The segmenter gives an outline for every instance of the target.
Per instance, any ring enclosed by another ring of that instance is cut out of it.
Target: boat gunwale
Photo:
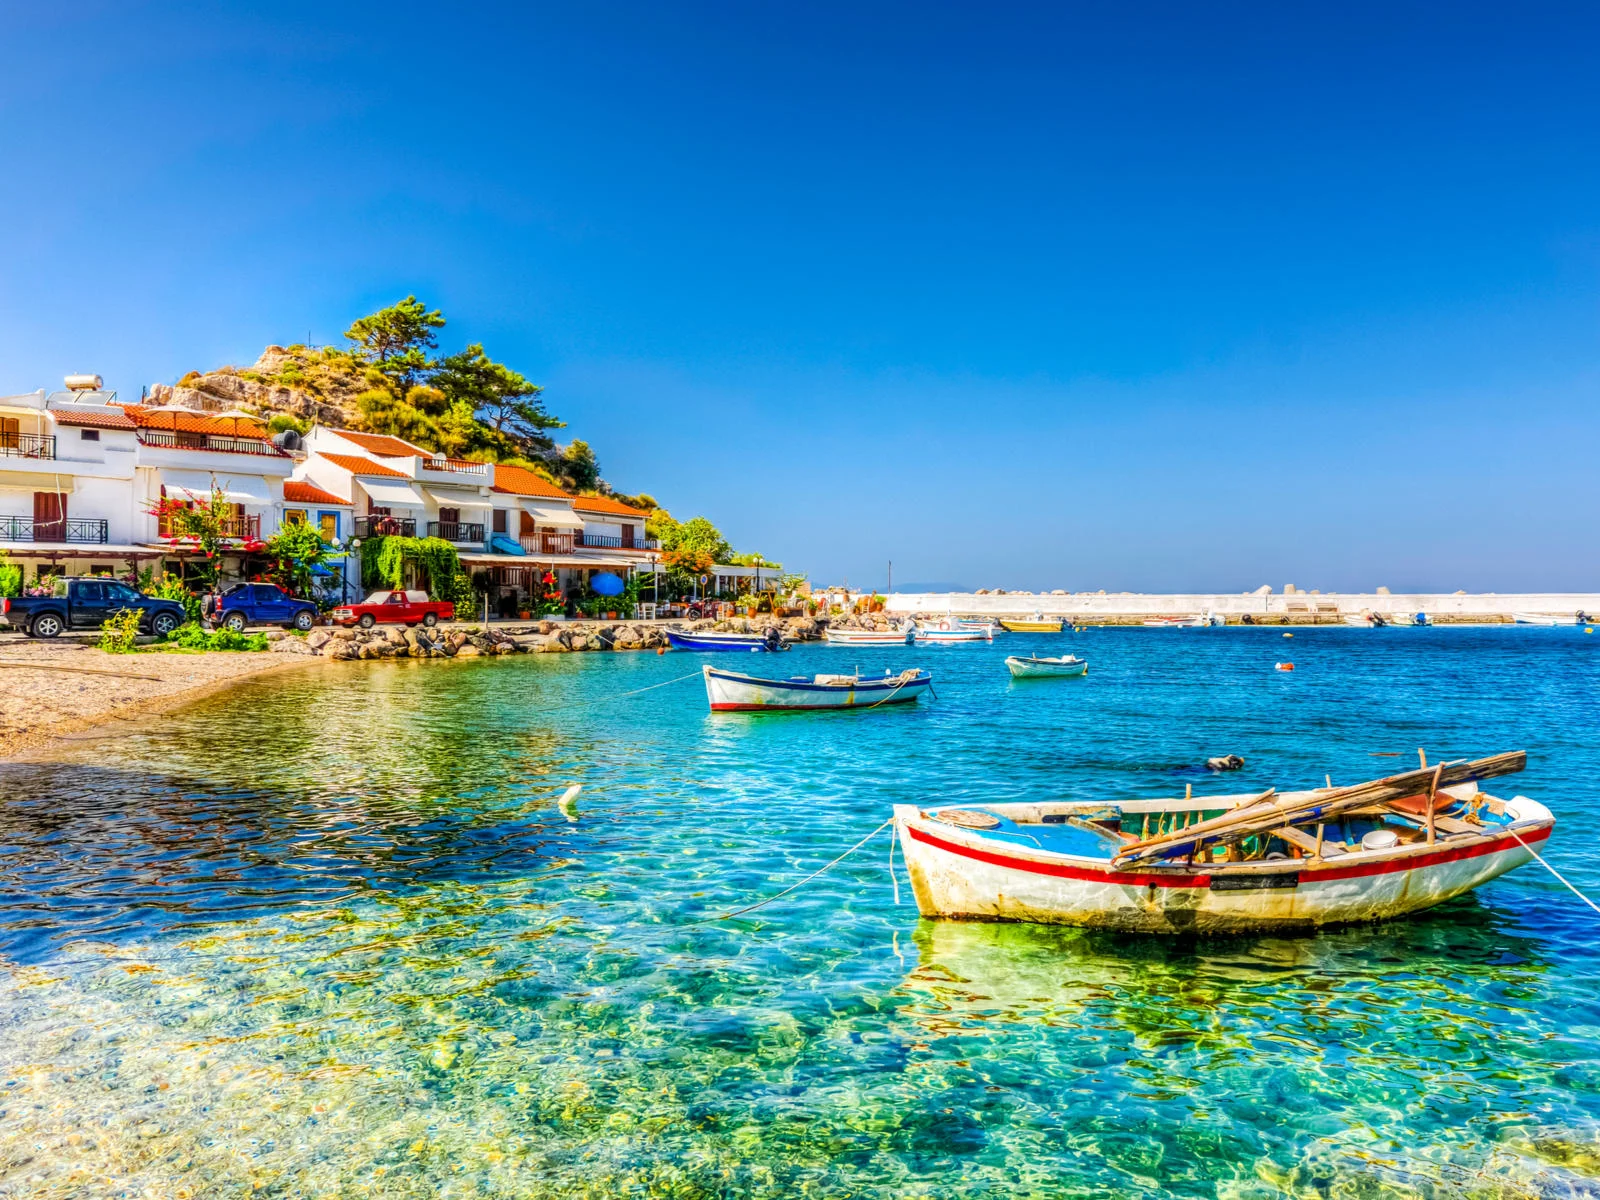
[[[853,677],[855,682],[819,684],[812,680],[779,680],[730,671],[705,664],[702,669],[704,677],[708,679],[714,676],[742,683],[799,690],[828,691],[852,690],[857,691],[899,689],[931,682],[932,673],[922,668],[907,668],[914,673],[908,680],[905,674],[867,678]]]
[[[924,815],[926,810],[907,805],[917,815],[903,820],[905,835],[937,849],[1007,869],[1123,886],[1209,887],[1212,879],[1297,873],[1302,884],[1410,871],[1542,842],[1550,836],[1555,824],[1554,816],[1512,823],[1491,831],[1447,835],[1431,845],[1423,842],[1376,850],[1355,849],[1328,860],[1307,858],[1233,863],[1146,865],[1136,870],[1117,869],[1104,859],[986,839],[981,832],[942,823]],[[990,848],[998,845],[1017,853],[1001,854]],[[937,834],[918,825],[939,825]]]

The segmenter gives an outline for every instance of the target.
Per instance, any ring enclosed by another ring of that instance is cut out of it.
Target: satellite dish
[[[300,434],[292,429],[284,429],[271,438],[273,445],[284,451],[296,451],[302,448],[303,440]]]

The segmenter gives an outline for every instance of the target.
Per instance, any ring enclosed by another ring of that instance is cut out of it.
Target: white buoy
[[[575,784],[571,786],[563,793],[558,802],[558,808],[569,821],[577,821],[576,800],[583,786]]]

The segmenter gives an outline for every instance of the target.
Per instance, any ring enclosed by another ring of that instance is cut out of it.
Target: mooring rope
[[[873,837],[894,822],[895,818],[890,817],[848,849],[818,869],[784,890],[754,904],[717,916],[698,920],[690,923],[692,925],[711,923],[730,919],[763,907],[789,894],[829,870],[868,842]]]
[[[694,678],[702,677],[702,670],[698,670],[673,679],[631,691],[607,696],[591,701],[567,706],[565,711],[573,711],[624,698]]]
[[[1513,829],[1508,829],[1512,836],[1537,860],[1554,876],[1585,903],[1598,914],[1600,914],[1600,906],[1583,893],[1535,850],[1520,838]]]

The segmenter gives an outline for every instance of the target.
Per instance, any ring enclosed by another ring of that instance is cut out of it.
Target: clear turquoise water
[[[695,655],[580,655],[481,662],[349,664],[256,680],[110,742],[76,742],[51,763],[0,765],[0,1194],[36,1196],[1559,1196],[1600,1194],[1600,920],[1535,865],[1411,921],[1308,936],[1170,942],[1048,928],[920,922],[903,879],[895,905],[884,836],[796,894],[732,923],[693,923],[786,887],[880,824],[895,801],[1118,796],[1356,781],[1413,761],[1527,748],[1531,770],[1513,782],[1560,816],[1550,859],[1595,894],[1593,781],[1600,766],[1600,638],[1571,629],[1265,630],[1095,632],[934,649],[804,647],[780,659],[783,673],[926,664],[939,697],[914,709],[817,716],[709,715],[697,680],[594,704],[695,669]],[[1087,679],[1012,683],[999,662],[1006,652],[1065,647],[1092,659]],[[1240,774],[1215,779],[1193,764],[1228,751],[1248,758]],[[574,821],[553,806],[569,782],[585,784]]]

